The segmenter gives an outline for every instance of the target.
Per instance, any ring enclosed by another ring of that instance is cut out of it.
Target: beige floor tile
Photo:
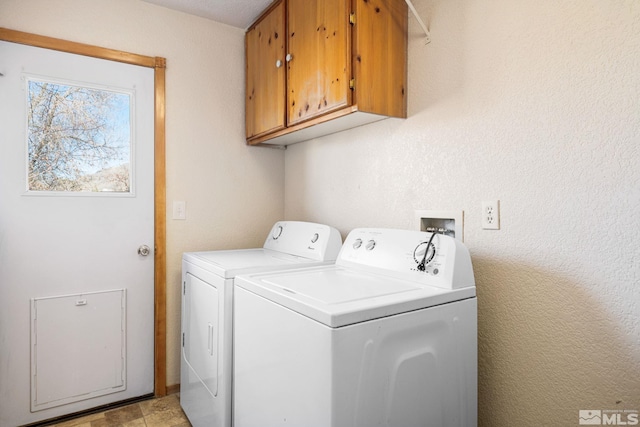
[[[105,420],[113,425],[123,424],[130,421],[138,419],[143,418],[143,414],[138,403],[126,406],[108,411],[104,413]]]
[[[191,427],[191,426],[179,403],[179,395],[175,394],[164,397],[145,401],[95,414],[90,415],[60,423],[49,427]]]
[[[156,412],[178,409],[181,409],[178,396],[174,394],[175,395],[169,395],[164,397],[141,402],[139,404],[143,414],[145,417],[152,414]]]
[[[67,421],[62,423],[58,423],[50,427],[87,427],[93,421],[98,420],[104,418],[104,413],[96,413]]]
[[[178,409],[170,409],[170,410],[155,412],[149,415],[144,417],[147,427],[175,427],[185,423],[187,420],[182,410]]]
[[[143,402],[139,402],[147,427],[191,427],[180,405],[179,399],[179,395],[175,394]]]
[[[132,421],[127,422],[122,425],[124,427],[146,427],[146,424],[144,418],[140,418]]]
[[[122,425],[123,424],[110,422],[105,419],[98,419],[100,420],[95,420],[90,423],[91,427],[122,427]]]

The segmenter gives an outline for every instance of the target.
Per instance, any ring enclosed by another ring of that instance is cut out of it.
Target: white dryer
[[[321,427],[371,426],[410,427],[420,426],[467,427],[477,425],[477,306],[475,284],[469,252],[462,243],[450,237],[422,232],[385,229],[356,229],[349,234],[334,265],[275,272],[239,275],[235,280],[234,322],[234,427],[288,426]]]
[[[182,263],[182,335],[180,403],[193,427],[230,427],[232,412],[232,334],[233,280],[238,273],[278,270],[333,263],[341,247],[341,238],[338,230],[325,225],[303,222],[282,221],[275,224],[266,239],[263,248],[184,253]]]

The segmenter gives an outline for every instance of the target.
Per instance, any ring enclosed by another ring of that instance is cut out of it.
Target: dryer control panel
[[[267,237],[264,244],[264,248],[319,261],[332,261],[336,259],[341,247],[342,243],[341,237],[337,229],[327,225],[307,222],[295,221],[280,221],[275,223]]]
[[[406,278],[427,285],[451,289],[475,286],[473,271],[469,251],[460,241],[448,236],[417,231],[377,228],[359,228],[352,231],[347,237],[335,264],[373,270],[380,273]]]

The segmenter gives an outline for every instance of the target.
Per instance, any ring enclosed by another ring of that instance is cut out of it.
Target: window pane
[[[78,192],[130,192],[131,132],[131,94],[113,91],[30,79],[26,82],[28,86],[28,190],[35,191]]]

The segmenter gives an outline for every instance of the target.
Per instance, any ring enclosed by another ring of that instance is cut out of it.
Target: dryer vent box
[[[463,211],[446,211],[424,210],[417,210],[415,213],[419,231],[430,231],[434,229],[439,230],[445,230],[446,235],[454,237],[462,242],[463,240]]]

